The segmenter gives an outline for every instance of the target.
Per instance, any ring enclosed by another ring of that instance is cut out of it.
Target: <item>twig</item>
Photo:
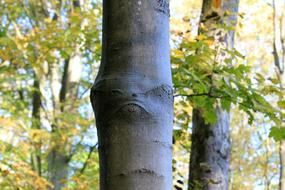
[[[88,156],[83,166],[80,171],[80,175],[81,173],[82,175],[85,170],[88,164],[88,162],[90,159],[93,152],[98,144],[97,142],[95,145],[90,147]]]

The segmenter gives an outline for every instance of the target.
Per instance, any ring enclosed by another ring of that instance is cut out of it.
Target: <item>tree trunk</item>
[[[40,91],[40,85],[38,80],[36,74],[34,74],[33,97],[32,103],[33,107],[32,112],[32,129],[39,129],[41,128],[40,117],[41,96]],[[35,154],[35,170],[36,170],[38,175],[41,176],[41,145],[39,144],[35,144]],[[33,158],[33,153],[32,155],[32,160]]]
[[[285,166],[285,141],[281,141],[280,144],[279,157],[280,155],[280,185],[279,189],[281,190],[285,190],[285,174],[284,170]]]
[[[57,63],[53,63],[51,66],[51,85],[53,98],[54,110],[54,122],[52,125],[52,149],[48,157],[48,165],[49,179],[53,185],[53,189],[55,190],[59,190],[63,187],[64,187],[68,177],[68,164],[67,157],[65,154],[65,149],[63,146],[64,143],[60,140],[58,135],[57,134],[59,130],[57,123],[58,119],[57,120],[57,116],[60,112],[60,92],[63,90],[58,90],[59,88],[60,83],[59,76],[59,69]],[[64,85],[63,84],[61,89],[62,89]]]
[[[172,190],[172,147],[173,101],[170,65],[169,34],[169,0],[103,0],[103,48],[101,65],[90,96],[95,115],[98,132],[100,165],[100,190]]]
[[[229,128],[230,122],[229,113],[221,109],[221,106],[218,105],[216,109],[217,119],[218,117],[217,123],[212,125],[206,123],[202,116],[202,111],[197,109],[193,109],[193,119],[192,140],[190,161],[189,184],[188,190],[204,189],[203,190],[228,190],[230,155],[230,139]],[[227,25],[236,24],[239,0],[225,0],[221,1],[213,0],[204,0],[203,3],[201,19],[201,24],[199,30],[199,34],[204,34],[215,39],[215,45],[221,46],[225,48],[232,48],[234,41],[234,31],[225,31],[217,27],[217,25],[222,23]],[[230,16],[224,16],[230,13]],[[222,57],[219,61],[223,61]],[[223,54],[218,56],[223,57]]]
[[[80,48],[82,44],[77,44],[73,53],[70,58],[65,60],[60,92],[54,90],[55,92],[53,95],[55,101],[54,105],[55,113],[56,118],[56,113],[65,112],[69,113],[73,113],[76,111],[74,107],[73,102],[77,100],[78,96],[78,88],[81,77],[82,64]],[[50,179],[54,187],[52,188],[55,190],[60,190],[65,187],[68,180],[69,166],[70,156],[70,146],[67,146],[69,138],[64,142],[62,142],[60,137],[57,134],[60,130],[55,122],[53,127],[53,131],[55,136],[53,143],[55,143],[53,148],[50,153],[49,158],[49,167]],[[58,84],[59,82],[57,74],[58,70],[55,70],[52,74],[56,80],[52,80],[52,83]],[[80,2],[77,0],[73,0],[73,10],[76,8],[80,8]],[[53,89],[59,89],[56,85]]]
[[[81,75],[81,71],[82,63],[80,53],[79,51],[76,51],[73,56],[69,59],[65,61],[65,65],[64,70],[62,81],[62,85],[60,93],[58,94],[61,106],[58,108],[62,112],[66,112],[71,113],[75,111],[72,102],[77,99],[78,90],[78,86],[80,81]],[[70,159],[69,160],[70,154],[69,156],[70,151],[66,144],[69,142],[61,142],[59,137],[55,136],[54,143],[55,143],[54,147],[51,152],[49,158],[49,168],[51,179],[53,185],[55,190],[59,190],[64,186],[68,179],[68,170],[69,166],[68,166]],[[57,126],[54,126],[55,131],[53,132],[58,132]],[[68,100],[65,98],[68,97]]]
[[[285,37],[285,33],[283,25],[284,25],[285,19],[283,11],[280,17],[276,14],[280,11],[280,7],[276,4],[275,0],[273,0],[273,30],[273,54],[274,62],[276,69],[277,78],[279,79],[279,86],[282,91],[284,88],[285,76],[284,72],[285,52],[285,43],[284,45]],[[279,190],[285,190],[285,141],[281,139],[279,146],[280,171],[279,182]],[[279,120],[283,121],[282,115]]]

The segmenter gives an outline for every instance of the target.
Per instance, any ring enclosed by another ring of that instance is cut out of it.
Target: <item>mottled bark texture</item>
[[[165,0],[103,0],[103,48],[101,65],[91,93],[91,100],[95,112],[99,143],[100,171],[100,190],[172,190],[172,147],[173,102],[169,47],[169,2]]]
[[[216,112],[218,119],[216,124],[211,125],[206,123],[202,116],[202,110],[194,109],[193,112],[193,119],[192,140],[190,160],[189,185],[188,190],[227,190],[228,188],[230,156],[230,138],[229,132],[230,122],[229,113],[221,109],[221,106],[217,105]],[[214,43],[215,48],[223,47],[224,48],[232,48],[234,41],[234,31],[225,31],[222,29],[217,27],[217,24],[235,25],[237,20],[238,5],[240,1],[236,0],[204,0],[203,3],[199,32],[200,33],[214,38],[215,42]],[[219,61],[223,61],[223,54],[217,56]]]

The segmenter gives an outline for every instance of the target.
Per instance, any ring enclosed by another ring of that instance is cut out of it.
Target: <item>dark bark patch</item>
[[[114,95],[123,95],[123,91],[119,89],[113,89],[112,91],[111,89],[111,94]]]
[[[165,14],[169,16],[170,16],[169,1],[167,0],[155,0],[155,2],[156,4],[154,8],[156,8],[154,9]]]
[[[166,85],[162,85],[160,86],[159,86],[148,91],[146,94],[150,94],[152,93],[158,97],[160,98],[164,98],[166,97],[173,102],[173,91],[171,87],[171,86]]]
[[[220,20],[220,17],[218,13],[214,11],[212,13],[208,14],[205,18],[205,20],[210,20],[211,19],[216,20]]]
[[[179,187],[176,185],[173,187],[177,190],[183,190],[183,188]]]
[[[158,177],[159,177],[159,178],[164,176],[160,175],[156,172],[152,170],[144,168],[140,168],[142,169],[138,169],[131,172],[132,173],[140,174],[144,174]]]
[[[120,118],[120,122],[121,121],[133,122],[131,121],[141,122],[146,119],[150,120],[156,116],[160,111],[162,109],[173,104],[173,96],[172,87],[169,85],[160,85],[152,88],[144,92],[136,91],[131,91],[127,89],[114,88],[108,91],[107,86],[113,85],[112,83],[108,84],[106,80],[105,84],[97,84],[97,88],[93,87],[90,96],[93,108],[97,116],[100,114],[101,121],[96,122],[109,122],[116,119]]]
[[[168,148],[172,149],[172,145],[168,143],[159,141],[157,140],[153,141],[153,142],[162,146]]]
[[[112,177],[126,177],[131,176],[135,174],[142,175],[147,175],[154,176],[159,178],[163,178],[164,176],[159,174],[156,172],[152,170],[144,168],[139,168],[141,169],[138,169],[126,172],[122,172],[119,174],[115,176]],[[110,175],[109,177],[111,177]]]
[[[141,105],[138,104],[134,102],[129,102],[127,103],[126,103],[117,110],[117,113],[120,118],[132,121],[133,120],[137,120],[138,118],[143,119],[149,116],[149,112]]]

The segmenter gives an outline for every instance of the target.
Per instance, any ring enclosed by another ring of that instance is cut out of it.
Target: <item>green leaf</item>
[[[62,57],[62,58],[67,59],[69,58],[69,55],[66,51],[62,50],[61,49],[60,54]]]
[[[275,141],[280,141],[284,139],[285,139],[285,128],[273,127],[272,126],[269,136],[270,137],[274,138]]]
[[[217,121],[217,117],[216,110],[213,108],[209,108],[211,109],[204,109],[203,112],[203,116],[205,120],[205,123],[208,124],[215,124]]]
[[[240,53],[240,52],[235,49],[234,48],[233,53],[234,55],[240,58],[244,59],[246,57],[244,56]]]
[[[0,30],[0,38],[3,37],[7,36],[6,35],[6,32],[4,30]]]
[[[282,101],[278,101],[277,105],[281,108],[284,109],[285,109],[285,100],[280,100]]]
[[[230,112],[231,105],[231,101],[227,100],[222,98],[221,101],[222,109],[228,111],[226,112]]]

